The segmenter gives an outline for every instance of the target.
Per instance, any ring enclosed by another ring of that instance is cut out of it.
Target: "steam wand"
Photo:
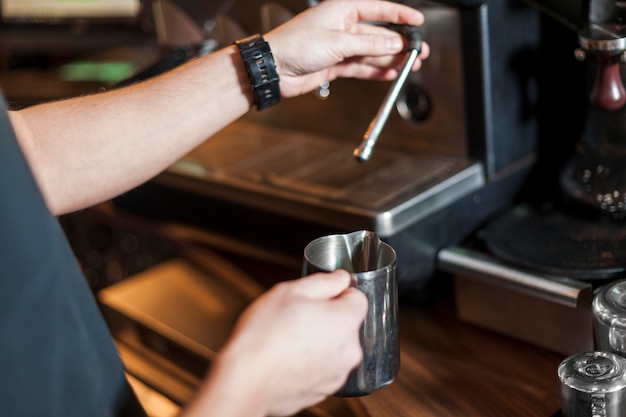
[[[370,124],[363,137],[363,140],[359,147],[355,148],[353,153],[358,162],[365,162],[369,160],[374,146],[387,120],[400,92],[411,72],[412,67],[421,51],[422,47],[422,35],[415,26],[391,24],[386,26],[397,31],[403,35],[408,39],[407,51],[409,52],[405,63],[401,71],[384,100],[378,112]]]

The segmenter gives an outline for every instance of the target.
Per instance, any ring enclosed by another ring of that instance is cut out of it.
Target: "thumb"
[[[342,294],[350,285],[352,279],[350,274],[346,271],[341,269],[330,272],[319,272],[291,281],[292,291],[312,299],[329,299],[334,298]]]

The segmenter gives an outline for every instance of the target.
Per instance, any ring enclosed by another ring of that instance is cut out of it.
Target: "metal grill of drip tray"
[[[466,159],[421,152],[378,147],[367,164],[355,161],[351,144],[320,135],[244,122],[237,122],[202,144],[157,178],[159,182],[205,195],[339,229],[369,229],[383,237],[393,235],[413,223],[444,207],[481,187],[485,182],[481,165]]]

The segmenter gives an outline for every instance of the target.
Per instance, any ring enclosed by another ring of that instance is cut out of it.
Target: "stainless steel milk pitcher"
[[[381,240],[374,232],[362,230],[350,233],[324,236],[314,240],[307,245],[304,251],[303,275],[309,275],[316,272],[328,272],[338,269],[345,269],[352,274],[352,285],[361,290],[368,298],[368,311],[361,329],[360,338],[364,356],[362,363],[351,372],[345,386],[335,394],[339,396],[360,396],[369,394],[391,383],[397,376],[400,365],[400,352],[398,334],[398,300],[396,276],[396,254],[392,247]]]

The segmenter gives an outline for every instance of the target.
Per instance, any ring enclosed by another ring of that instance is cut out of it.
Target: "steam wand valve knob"
[[[397,31],[406,37],[408,41],[406,50],[408,51],[407,57],[400,73],[390,89],[377,113],[373,119],[364,135],[360,146],[354,149],[353,153],[358,162],[365,162],[370,159],[373,149],[392,110],[401,90],[409,76],[412,68],[416,60],[422,49],[422,36],[417,27],[408,25],[388,24],[387,27]]]

